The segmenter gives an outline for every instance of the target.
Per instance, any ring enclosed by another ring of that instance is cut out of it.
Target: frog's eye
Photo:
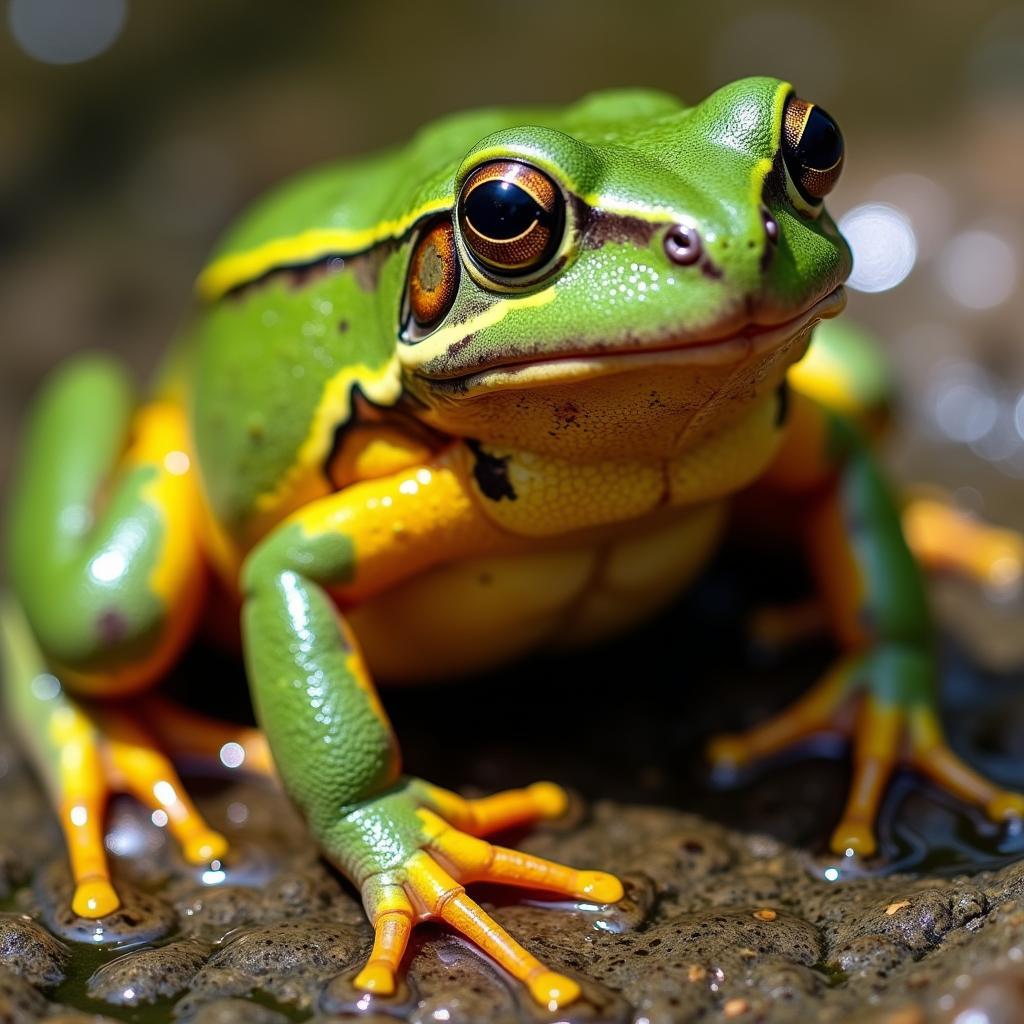
[[[467,179],[462,189],[458,205],[458,222],[465,244],[476,261],[484,270],[504,276],[518,276],[534,271],[549,261],[561,242],[565,219],[565,202],[561,191],[547,175],[534,167],[519,161],[503,160],[481,165]]]
[[[416,243],[410,265],[407,290],[409,311],[419,328],[431,328],[447,313],[456,295],[459,278],[459,262],[451,219],[445,216],[426,228]]]
[[[804,202],[816,208],[838,181],[844,160],[844,145],[839,127],[832,117],[819,106],[792,96],[787,101],[783,117],[782,146],[783,157],[790,180]]]

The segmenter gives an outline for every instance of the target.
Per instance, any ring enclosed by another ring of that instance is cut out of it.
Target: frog
[[[832,369],[807,369],[812,335],[843,310],[852,253],[823,203],[840,178],[845,146],[836,120],[781,79],[754,76],[725,85],[694,105],[645,88],[600,91],[567,106],[492,107],[449,116],[420,130],[408,144],[306,172],[257,203],[226,236],[198,277],[194,310],[142,399],[119,363],[98,353],[76,358],[46,382],[28,421],[11,495],[8,551],[12,589],[3,610],[7,705],[60,817],[74,881],[73,912],[99,919],[119,906],[103,846],[103,804],[114,790],[128,790],[168,826],[190,863],[230,862],[228,843],[195,806],[172,762],[182,750],[224,751],[279,779],[324,856],[357,887],[375,938],[354,985],[383,998],[395,992],[413,927],[438,920],[473,943],[552,1011],[575,1001],[581,986],[522,947],[466,890],[475,881],[517,886],[599,906],[623,899],[622,881],[599,867],[570,867],[491,842],[488,836],[564,815],[569,797],[555,781],[471,798],[408,774],[375,682],[436,682],[489,669],[542,649],[572,650],[629,634],[694,583],[727,534],[735,505],[762,516],[791,508],[837,650],[835,663],[802,699],[764,723],[709,742],[714,765],[749,765],[828,727],[844,728],[854,751],[849,795],[830,841],[835,852],[870,858],[876,851],[875,818],[895,768],[905,763],[1001,822],[1024,814],[1024,798],[985,779],[947,747],[937,709],[933,633],[921,571],[874,448],[872,419],[881,401],[856,343],[822,348]],[[157,692],[205,622],[236,621],[258,729],[235,730],[176,709]],[[525,687],[502,697],[527,726],[545,703]],[[581,686],[578,728],[605,729],[608,715]],[[454,745],[439,687],[437,742]],[[686,685],[683,659],[666,669],[667,685]]]

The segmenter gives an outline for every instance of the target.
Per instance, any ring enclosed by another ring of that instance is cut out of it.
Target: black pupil
[[[797,148],[796,156],[800,165],[814,170],[827,170],[835,165],[843,154],[843,139],[837,124],[825,111],[815,105],[811,111],[804,128],[803,133]]]
[[[476,231],[487,238],[499,241],[512,239],[520,235],[543,215],[543,211],[528,193],[513,183],[496,179],[482,184],[472,190],[465,201],[465,216]]]

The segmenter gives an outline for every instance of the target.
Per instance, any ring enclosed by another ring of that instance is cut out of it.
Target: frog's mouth
[[[845,289],[839,286],[792,319],[776,324],[750,323],[732,333],[716,337],[688,337],[684,340],[672,335],[633,347],[595,353],[584,349],[502,359],[476,367],[472,371],[431,374],[420,373],[434,391],[460,397],[495,391],[531,389],[564,384],[620,373],[688,366],[701,367],[726,366],[768,354],[807,332],[819,321],[837,316],[844,308],[846,301]]]

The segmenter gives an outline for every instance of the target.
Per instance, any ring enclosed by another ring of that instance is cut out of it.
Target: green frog
[[[376,939],[357,986],[390,994],[414,925],[435,918],[468,937],[552,1010],[576,999],[580,987],[527,952],[465,892],[475,880],[526,886],[601,905],[622,898],[618,879],[491,844],[487,834],[563,813],[567,795],[552,781],[473,800],[407,775],[373,680],[432,680],[484,669],[540,648],[583,646],[627,630],[671,602],[700,572],[725,532],[733,498],[755,513],[793,508],[840,654],[834,666],[803,700],[753,731],[711,742],[717,764],[745,764],[837,723],[855,705],[852,784],[831,844],[837,851],[871,855],[876,812],[894,767],[903,760],[998,819],[1022,814],[1024,799],[984,780],[946,747],[936,711],[931,631],[922,578],[870,445],[872,402],[858,402],[858,357],[833,359],[827,381],[801,363],[816,324],[840,313],[852,255],[822,203],[839,178],[845,150],[837,122],[785,82],[762,76],[728,84],[693,107],[653,91],[595,93],[565,108],[491,108],[444,118],[399,148],[314,171],[269,196],[232,229],[198,279],[198,311],[141,402],[120,367],[101,355],[80,357],[50,378],[31,416],[11,497],[9,559],[14,591],[3,612],[9,708],[53,799],[68,844],[78,915],[101,918],[119,905],[103,848],[103,804],[112,789],[127,789],[160,815],[195,863],[225,858],[228,845],[192,804],[170,758],[183,749],[232,750],[235,762],[276,773],[326,856],[359,887]],[[151,695],[204,621],[237,619],[259,731],[238,732],[187,717]],[[580,689],[579,721],[599,732],[616,711]],[[511,715],[545,715],[544,697],[526,687],[504,695]],[[438,690],[437,743],[457,746]],[[687,684],[682,657],[669,683]]]

